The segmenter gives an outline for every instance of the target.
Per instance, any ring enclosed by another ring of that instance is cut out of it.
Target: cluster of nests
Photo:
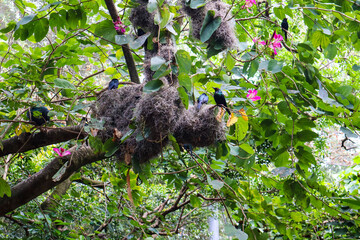
[[[203,105],[199,111],[194,105],[185,110],[177,90],[178,85],[176,75],[171,73],[161,79],[165,86],[155,93],[142,93],[144,84],[126,86],[119,89],[106,91],[100,96],[92,107],[93,114],[96,118],[104,120],[104,129],[98,132],[98,136],[104,141],[114,137],[114,128],[123,135],[132,130],[128,127],[132,122],[136,124],[136,129],[131,136],[121,144],[119,138],[120,149],[115,153],[119,160],[127,162],[128,155],[141,164],[152,158],[158,156],[169,141],[168,137],[171,133],[179,144],[190,144],[194,147],[210,146],[216,142],[225,140],[225,125],[217,121],[214,112],[214,107],[210,105]],[[151,59],[156,56],[161,57],[170,64],[175,64],[175,48],[170,36],[165,35],[158,37],[158,27],[154,22],[154,13],[147,12],[147,1],[142,0],[137,7],[133,8],[129,19],[135,28],[139,29],[139,35],[150,32],[153,39],[161,39],[154,43],[152,49],[145,48],[144,73],[145,77],[144,82],[151,81],[154,73],[151,69]],[[195,38],[200,39],[200,30],[208,10],[214,10],[216,17],[220,16],[222,20],[220,26],[213,34],[207,43],[221,42],[223,46],[229,48],[236,47],[238,41],[234,33],[233,22],[228,20],[232,18],[227,4],[217,0],[208,2],[205,6],[195,9],[190,8],[187,0],[182,0],[183,10],[191,19],[192,34]]]
[[[215,108],[211,105],[203,105],[199,111],[194,106],[190,106],[187,111],[184,107],[175,86],[166,86],[157,92],[151,93],[142,93],[143,84],[126,86],[119,89],[109,90],[103,93],[97,100],[91,109],[96,118],[105,120],[104,129],[98,132],[98,136],[104,141],[113,137],[115,128],[124,135],[130,131],[129,124],[133,122],[137,128],[130,137],[121,144],[119,139],[120,148],[116,155],[121,161],[125,160],[126,155],[131,155],[137,162],[142,163],[146,162],[152,158],[157,156],[168,143],[168,135],[172,134],[176,139],[179,144],[190,144],[194,147],[201,147],[208,146],[216,142],[225,140],[225,128],[224,123],[217,122],[214,112]]]

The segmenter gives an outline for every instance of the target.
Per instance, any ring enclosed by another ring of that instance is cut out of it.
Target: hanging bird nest
[[[230,12],[230,6],[223,2],[218,0],[210,1],[203,7],[195,9],[189,7],[186,0],[182,0],[183,11],[191,18],[191,22],[192,34],[194,38],[200,39],[200,31],[202,27],[204,19],[206,15],[209,10],[213,10],[215,13],[215,17],[221,17],[221,23],[217,30],[215,31],[207,42],[218,42],[222,44],[227,48],[236,48],[239,44],[238,40],[235,34],[235,22],[231,13]]]
[[[115,154],[120,161],[125,161],[129,164],[129,156],[136,159],[140,163],[144,163],[157,156],[161,153],[162,149],[168,145],[168,135],[173,133],[179,144],[191,144],[195,147],[202,147],[212,145],[217,141],[221,141],[225,139],[225,129],[224,124],[217,121],[214,112],[215,107],[208,105],[204,105],[199,112],[194,105],[187,110],[185,109],[179,97],[176,86],[165,86],[159,91],[152,93],[142,93],[143,84],[133,86],[126,86],[116,90],[109,90],[103,93],[97,100],[92,107],[92,113],[96,118],[105,122],[104,129],[98,132],[98,135],[104,143],[107,139],[113,138],[115,128],[124,135],[130,131],[129,124],[132,122],[136,124],[137,128],[131,136],[122,143],[117,138],[120,148]]]

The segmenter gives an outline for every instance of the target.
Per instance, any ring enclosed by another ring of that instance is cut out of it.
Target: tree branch
[[[26,152],[26,151],[49,145],[53,144],[67,141],[73,139],[82,139],[88,135],[83,129],[83,125],[74,126],[61,128],[52,129],[33,133],[22,133],[21,135],[10,138],[3,141],[0,143],[3,145],[3,149],[0,148],[0,157],[10,154]]]
[[[140,82],[136,68],[135,62],[130,50],[130,48],[128,44],[124,44],[123,46],[122,44],[122,48],[127,66],[129,71],[131,81],[135,83],[140,83]],[[119,16],[114,5],[113,0],[105,0],[106,5],[108,9],[113,22],[115,22],[117,21]],[[119,31],[117,31],[118,36],[119,35],[121,35],[124,34]]]
[[[0,216],[3,216],[7,213],[23,205],[47,191],[58,185],[69,177],[73,173],[81,167],[85,165],[105,158],[105,154],[94,154],[91,148],[85,146],[65,157],[53,159],[47,166],[37,173],[31,176],[27,179],[17,184],[11,188],[11,197],[5,196],[0,199]],[[63,171],[58,179],[53,176],[59,174],[59,170]]]

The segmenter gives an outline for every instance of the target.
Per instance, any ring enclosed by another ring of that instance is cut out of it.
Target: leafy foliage
[[[155,93],[166,86],[162,79],[172,74],[178,81],[177,92],[187,110],[196,104],[197,97],[204,92],[211,96],[215,87],[221,88],[232,111],[238,118],[235,124],[226,128],[226,140],[204,148],[188,149],[179,145],[173,135],[167,136],[173,145],[162,149],[161,155],[142,165],[125,155],[125,162],[106,160],[84,166],[70,178],[72,182],[64,192],[52,197],[57,203],[55,208],[40,210],[39,206],[48,196],[44,194],[1,218],[0,237],[5,238],[66,238],[71,239],[100,237],[103,233],[108,239],[121,237],[150,239],[156,236],[174,236],[179,233],[191,239],[206,239],[207,235],[206,219],[212,213],[207,207],[214,204],[227,220],[221,236],[242,239],[358,239],[360,230],[358,217],[360,206],[358,166],[348,168],[334,183],[327,180],[327,172],[320,168],[321,131],[324,126],[342,126],[341,130],[349,138],[357,137],[360,126],[358,73],[359,69],[360,31],[360,10],[358,1],[337,1],[317,2],[299,1],[286,3],[279,1],[259,2],[253,14],[241,7],[245,2],[231,5],[229,12],[220,12],[220,16],[233,16],[235,34],[239,41],[236,48],[228,48],[212,39],[214,32],[224,34],[222,26],[226,21],[209,9],[199,25],[199,42],[191,33],[196,22],[191,11],[201,11],[206,1],[194,0],[180,2],[149,1],[145,7],[154,18],[156,29],[138,37],[138,26],[131,26],[129,18],[131,11],[140,4],[135,1],[117,1],[116,6],[121,12],[121,20],[127,26],[125,35],[118,35],[104,1],[35,1],[18,0],[6,2],[18,16],[8,15],[0,32],[0,136],[3,141],[27,131],[41,131],[27,125],[26,110],[33,106],[46,105],[53,121],[44,128],[57,128],[79,124],[82,118],[90,118],[85,128],[90,134],[86,140],[73,139],[55,146],[77,149],[88,140],[95,153],[106,152],[106,157],[111,157],[120,147],[112,141],[118,138],[121,144],[134,133],[137,126],[130,125],[128,133],[116,133],[104,143],[95,136],[104,124],[88,114],[90,106],[113,77],[127,83],[131,80],[122,45],[129,44],[136,64],[135,68],[142,79],[146,66],[154,73],[152,80],[143,85],[143,94]],[[12,195],[9,188],[41,170],[54,156],[51,145],[22,153],[18,152],[1,158],[0,198]],[[258,44],[259,39],[270,42],[274,31],[281,33],[280,23],[285,16],[289,22],[288,42],[283,42],[275,57],[268,44]],[[174,62],[157,55],[147,59],[144,49],[154,51],[170,39],[176,43],[177,49]],[[249,89],[256,89],[261,100],[254,102],[246,97]],[[143,129],[136,139],[141,142],[147,136],[149,129]],[[188,7],[186,17],[178,10],[182,7]],[[216,104],[210,96],[209,104]],[[353,162],[359,165],[358,156]],[[186,21],[193,21],[190,28]]]

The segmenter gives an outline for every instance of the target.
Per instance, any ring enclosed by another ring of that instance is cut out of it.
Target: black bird
[[[287,18],[284,18],[282,21],[281,25],[282,29],[283,33],[284,31],[285,41],[287,41],[287,33],[289,26],[287,20]]]
[[[109,90],[116,89],[118,88],[119,84],[119,80],[117,79],[112,79],[109,83],[109,87],[108,88]]]
[[[202,105],[203,104],[207,104],[209,99],[207,95],[207,94],[204,93],[200,95],[197,101],[198,105],[197,104],[197,108],[199,111]]]
[[[231,113],[229,109],[228,110],[226,102],[225,97],[222,92],[219,88],[214,88],[215,92],[214,95],[214,99],[217,105],[221,106],[221,105],[225,107],[226,111],[231,115]]]
[[[50,117],[48,116],[49,110],[45,107],[33,107],[28,111],[27,112],[27,117],[29,120],[34,122],[36,126],[40,126],[47,122],[48,121],[50,121]]]

